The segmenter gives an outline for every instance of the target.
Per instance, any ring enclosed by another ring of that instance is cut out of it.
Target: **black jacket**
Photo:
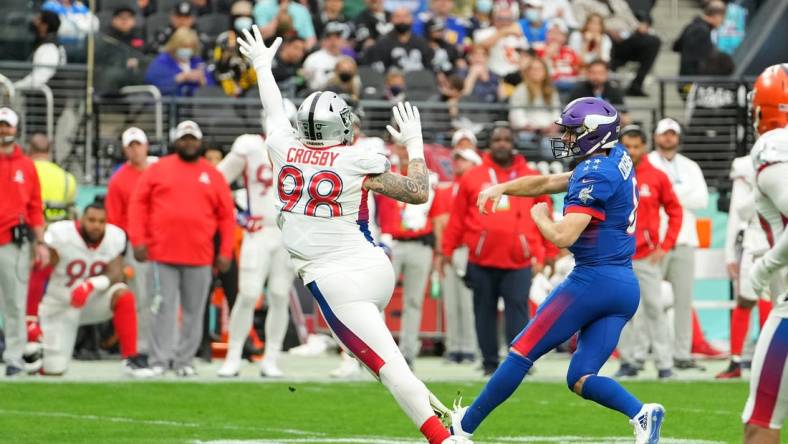
[[[680,52],[680,62],[679,75],[699,75],[701,62],[713,51],[714,45],[711,38],[712,26],[701,17],[697,15],[684,29],[677,40],[674,43],[672,49],[676,52]]]

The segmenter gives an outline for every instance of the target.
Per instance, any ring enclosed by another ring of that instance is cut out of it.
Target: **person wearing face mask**
[[[35,49],[32,56],[33,70],[25,77],[14,84],[16,89],[35,88],[44,85],[55,75],[57,67],[66,63],[65,49],[57,44],[57,33],[60,26],[60,20],[57,14],[50,11],[44,11],[34,16],[28,27],[35,37]]]
[[[347,52],[352,53],[352,51],[348,51],[347,42],[350,32],[348,25],[340,22],[328,22],[324,28],[324,33],[320,41],[321,49],[311,54],[304,60],[303,67],[303,74],[309,88],[313,90],[320,90],[324,89],[340,57]]]
[[[360,12],[354,21],[356,30],[355,34],[356,48],[359,52],[373,45],[381,36],[389,33],[394,28],[390,22],[391,13],[384,9],[384,0],[365,0],[367,8]]]
[[[211,67],[216,81],[227,95],[233,97],[241,96],[250,88],[256,84],[256,73],[245,58],[238,51],[237,38],[245,30],[251,29],[254,24],[252,16],[252,5],[250,1],[242,0],[233,4],[230,13],[230,20],[229,29],[218,36],[215,42]]]
[[[523,17],[519,23],[526,38],[535,50],[539,50],[543,47],[547,37],[548,24],[543,15],[543,4],[542,0],[526,0],[524,3],[525,8],[523,13]]]
[[[429,46],[433,51],[432,68],[438,77],[438,83],[442,83],[448,75],[455,71],[458,63],[465,67],[465,61],[461,58],[456,46],[448,41],[447,38],[451,33],[447,26],[447,22],[439,18],[433,18],[425,24]]]
[[[361,58],[360,65],[371,65],[380,72],[384,72],[394,67],[406,72],[423,70],[429,67],[434,53],[425,39],[414,35],[411,30],[413,22],[411,11],[403,7],[392,12],[391,21],[395,29],[380,39],[372,46],[365,51]]]
[[[131,199],[129,214],[128,236],[138,261],[150,263],[146,280],[151,301],[152,318],[150,340],[150,362],[157,376],[172,368],[178,377],[190,377],[196,374],[192,362],[202,337],[202,324],[211,278],[211,265],[223,272],[228,270],[231,262],[235,231],[234,207],[229,186],[221,173],[201,156],[203,133],[195,122],[187,120],[179,123],[175,131],[174,152],[145,169],[138,181]],[[214,236],[218,233],[220,241],[215,260]],[[179,323],[179,305],[183,313]],[[179,334],[172,335],[177,327]]]
[[[181,28],[175,31],[166,46],[164,51],[151,62],[145,75],[145,83],[155,86],[159,89],[162,95],[171,96],[192,96],[197,88],[208,85],[216,85],[212,73],[207,73],[203,59],[198,54],[199,43],[197,33],[191,29]]]
[[[465,35],[473,36],[476,31],[491,26],[492,18],[493,0],[476,0],[472,12],[472,14],[468,21],[468,28]]]
[[[351,99],[355,101],[359,100],[361,94],[362,86],[361,80],[357,73],[357,64],[353,58],[346,56],[341,56],[337,61],[333,72],[326,86],[326,90],[335,92],[341,95],[346,95]]]

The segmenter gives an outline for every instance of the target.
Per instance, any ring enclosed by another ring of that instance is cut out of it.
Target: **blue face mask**
[[[237,17],[234,21],[234,27],[236,31],[241,32],[244,30],[247,30],[251,28],[254,22],[251,17],[240,16],[242,17]]]
[[[541,21],[541,11],[538,9],[530,8],[525,10],[525,17],[527,21],[531,23]]]
[[[492,10],[493,4],[493,0],[477,0],[476,5],[476,10],[482,13],[488,13]]]
[[[192,58],[193,52],[192,48],[178,48],[175,52],[176,58],[183,61],[188,61]]]

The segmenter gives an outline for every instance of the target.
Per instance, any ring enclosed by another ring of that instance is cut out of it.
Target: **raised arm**
[[[486,205],[488,201],[492,201],[491,209],[494,213],[502,195],[534,197],[547,194],[553,194],[566,191],[568,187],[568,183],[572,173],[566,172],[558,174],[525,176],[503,183],[491,186],[479,193],[477,200],[477,206],[482,214],[487,214]]]
[[[247,30],[243,30],[244,37],[239,37],[237,41],[241,53],[251,61],[256,71],[260,97],[264,109],[266,113],[266,128],[274,128],[281,129],[292,128],[286,116],[281,93],[272,73],[272,62],[277,51],[282,42],[282,37],[277,37],[270,47],[266,46],[258,26],[253,26],[253,35]]]
[[[424,158],[419,110],[408,103],[399,102],[392,110],[393,116],[400,130],[397,130],[390,125],[386,127],[396,142],[405,146],[407,150],[409,159],[407,177],[399,174],[388,172],[368,177],[364,184],[365,189],[373,191],[403,202],[413,204],[422,204],[427,202],[429,193],[429,173]]]

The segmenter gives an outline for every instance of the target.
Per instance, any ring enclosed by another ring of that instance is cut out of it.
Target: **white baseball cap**
[[[475,135],[471,130],[464,128],[455,131],[452,137],[452,146],[456,146],[462,139],[468,139],[474,144],[472,145],[477,145],[477,139]]]
[[[679,123],[674,120],[670,118],[664,118],[658,122],[655,130],[655,134],[661,135],[668,131],[674,131],[677,135],[681,135],[681,127]]]
[[[16,127],[18,123],[18,115],[12,109],[7,107],[2,107],[4,108],[0,108],[0,122],[4,122],[8,123],[12,127]]]
[[[123,132],[122,137],[122,143],[124,147],[128,146],[133,142],[138,142],[144,145],[148,143],[148,141],[145,132],[139,128],[135,127],[130,127]]]
[[[198,124],[190,120],[185,121],[181,122],[177,125],[175,133],[175,141],[187,135],[190,135],[201,141],[203,135],[200,128]]]
[[[479,155],[475,150],[470,148],[464,149],[457,149],[452,152],[454,157],[460,157],[466,160],[471,162],[475,165],[481,165],[482,161],[481,157]]]

